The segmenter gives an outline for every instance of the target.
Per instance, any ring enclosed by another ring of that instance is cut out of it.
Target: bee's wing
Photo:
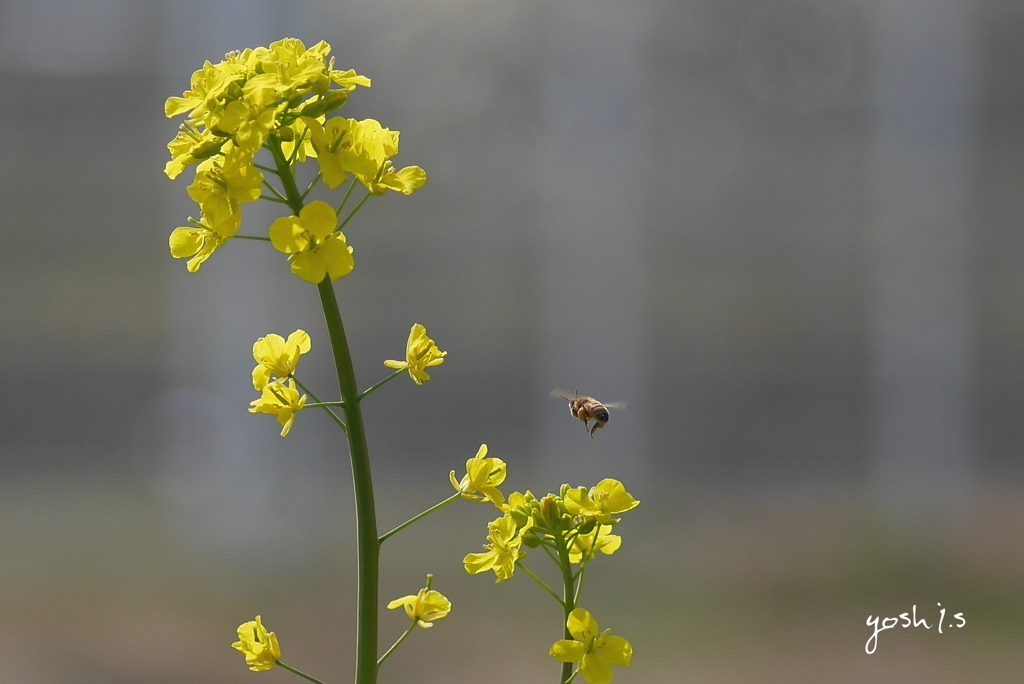
[[[627,405],[626,402],[614,402],[610,403],[606,403],[603,405],[607,408],[620,410],[625,409]]]
[[[565,399],[571,401],[575,398],[574,395],[569,395],[566,391],[556,388],[550,392],[550,396]]]

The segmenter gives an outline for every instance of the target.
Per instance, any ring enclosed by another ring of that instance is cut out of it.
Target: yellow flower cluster
[[[259,199],[265,179],[253,160],[262,147],[274,148],[291,164],[316,157],[325,184],[333,189],[353,175],[371,194],[380,195],[389,189],[408,195],[425,183],[426,173],[416,165],[397,170],[390,158],[398,153],[399,132],[383,128],[377,120],[327,119],[328,114],[345,104],[348,94],[360,86],[369,87],[371,80],[352,71],[335,70],[329,44],[322,41],[308,48],[298,39],[286,38],[270,45],[227,54],[217,65],[208,61],[192,75],[189,91],[165,101],[166,116],[188,116],[174,139],[167,145],[171,156],[164,173],[173,180],[189,166],[197,165],[195,179],[188,189],[190,197],[200,205],[200,218],[174,230],[168,242],[174,258],[189,258],[187,269],[193,273],[241,227],[241,204]],[[316,284],[328,274],[334,280],[352,270],[352,250],[337,227],[337,217],[318,207],[314,216],[291,216],[270,233],[275,247],[289,255],[293,273]]]
[[[513,492],[504,503],[502,493],[495,488],[505,479],[506,468],[501,459],[486,459],[486,446],[482,446],[476,457],[467,462],[467,475],[458,483],[453,471],[450,476],[453,486],[466,498],[492,501],[504,514],[489,524],[485,552],[468,554],[464,559],[464,567],[470,575],[493,569],[499,583],[511,577],[517,562],[526,555],[520,548],[545,546],[553,558],[564,556],[572,564],[587,563],[598,551],[609,556],[621,546],[621,536],[610,533],[619,520],[611,516],[634,509],[639,504],[618,480],[605,479],[592,488],[563,486],[559,495],[550,494],[539,500],[530,492]],[[474,496],[471,492],[480,492],[484,496]]]
[[[305,407],[307,396],[299,395],[293,375],[301,355],[307,353],[311,348],[311,341],[307,332],[300,329],[290,334],[286,340],[279,335],[272,333],[258,339],[253,346],[253,357],[257,363],[252,373],[253,388],[261,393],[261,397],[250,404],[250,413],[266,413],[276,415],[279,423],[282,427],[281,436],[286,437],[294,422],[295,414]]]

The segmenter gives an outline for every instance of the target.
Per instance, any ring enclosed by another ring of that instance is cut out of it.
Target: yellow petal
[[[175,258],[181,258],[190,257],[198,252],[202,247],[205,240],[204,232],[196,228],[180,227],[171,232],[169,239],[169,244],[171,255]]]
[[[585,645],[577,641],[567,640],[560,640],[551,647],[549,654],[557,660],[561,662],[580,662],[586,653]]]
[[[605,656],[611,664],[626,666],[630,665],[633,650],[628,641],[621,637],[615,636],[609,636],[605,638],[604,643],[601,649],[601,654]]]
[[[302,208],[299,218],[304,228],[317,240],[321,240],[333,231],[337,224],[337,215],[331,206],[325,202],[317,200]]]

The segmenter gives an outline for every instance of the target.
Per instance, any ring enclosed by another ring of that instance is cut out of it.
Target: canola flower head
[[[262,624],[260,616],[256,616],[255,620],[244,623],[238,627],[237,633],[239,641],[231,645],[243,654],[250,670],[255,671],[263,671],[268,670],[275,666],[280,659],[281,655],[279,644],[275,632],[268,632]]]
[[[337,225],[337,216],[333,208],[325,202],[317,200],[303,207],[298,216],[279,217],[269,227],[269,236],[274,247],[280,251],[290,255],[291,272],[310,283],[318,284],[328,275],[332,282],[351,272],[354,267],[353,249],[349,246],[343,233],[335,229]]]
[[[450,472],[450,480],[453,486],[464,499],[480,502],[487,500],[491,501],[497,508],[501,509],[504,502],[504,497],[497,487],[505,480],[507,468],[506,464],[500,459],[487,457],[488,450],[486,444],[482,444],[478,450],[477,454],[466,462],[466,475],[460,480],[456,480],[456,474],[454,470]]]
[[[252,373],[253,386],[255,390],[262,391],[274,376],[285,379],[294,373],[301,355],[309,352],[311,348],[311,341],[308,333],[300,329],[290,334],[286,340],[279,335],[272,333],[258,339],[253,346],[253,356],[257,364]]]
[[[620,637],[610,635],[610,629],[599,633],[597,620],[584,608],[576,608],[570,612],[567,622],[567,627],[574,640],[559,640],[550,648],[550,655],[560,662],[578,663],[578,670],[583,679],[591,684],[610,684],[613,678],[612,665],[629,666],[632,656],[632,648],[628,641]]]
[[[440,351],[434,341],[428,337],[426,329],[422,324],[413,324],[407,343],[406,361],[386,360],[384,366],[395,369],[406,369],[415,383],[419,386],[425,381],[430,379],[430,375],[426,373],[426,368],[439,365],[443,362],[447,352]]]
[[[286,437],[293,425],[296,413],[304,408],[307,399],[306,395],[300,395],[296,388],[294,379],[284,380],[279,379],[269,383],[263,387],[261,397],[250,404],[249,413],[265,413],[276,415],[277,420],[282,427],[280,437]]]
[[[447,616],[451,609],[451,602],[438,591],[427,588],[421,588],[417,594],[407,596],[391,601],[387,606],[388,610],[403,607],[409,618],[417,621],[418,626],[425,628],[433,627],[433,622]]]
[[[488,544],[484,544],[485,552],[468,554],[464,559],[464,567],[470,575],[493,569],[496,577],[496,583],[500,583],[508,579],[513,575],[516,561],[525,556],[525,552],[520,550],[523,542],[523,534],[530,528],[530,521],[520,527],[511,515],[507,514],[488,525]]]

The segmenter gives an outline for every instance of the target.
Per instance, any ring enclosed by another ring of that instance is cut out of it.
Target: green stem
[[[404,372],[407,369],[398,369],[393,373],[369,388],[361,393],[359,396],[359,400],[361,400],[377,389]]]
[[[349,186],[344,195],[336,210],[336,214],[340,214],[342,209],[348,200],[355,186],[357,181],[354,175],[349,184]]]
[[[368,191],[367,193],[340,224],[337,230],[342,230],[345,226],[354,216],[363,205],[373,194]]]
[[[296,669],[291,667],[279,660],[275,663],[280,667],[301,677],[306,679],[311,682],[315,684],[324,684],[324,683]]]
[[[369,457],[355,376],[350,353],[335,294],[328,276],[318,286],[337,370],[340,392],[344,407],[355,497],[357,544],[356,684],[375,684],[377,672],[377,629],[379,550],[373,489]]]
[[[380,537],[377,543],[381,544],[390,537],[421,519],[450,503],[461,495],[457,492],[447,499],[435,505],[398,526]]]
[[[318,171],[316,175],[307,187],[307,189],[303,192],[302,196],[303,200],[313,189],[322,177],[322,171]]]
[[[271,242],[269,237],[256,236],[244,235],[234,235],[229,237],[229,239],[242,239],[262,241]]]
[[[541,547],[549,557],[554,562],[556,566],[560,566],[560,562],[558,558],[554,555],[550,549],[547,544],[542,542]]]
[[[274,195],[277,199],[277,201],[288,203],[288,199],[283,195],[273,186],[268,182],[264,179],[263,183]],[[266,199],[271,199],[270,197]]]
[[[324,409],[328,414],[339,426],[343,431],[347,432],[347,426],[330,407],[332,405],[338,405],[344,407],[344,402],[321,402],[315,394],[304,385],[293,375],[291,377],[302,390],[311,397],[315,401],[306,405],[307,408],[312,407],[319,407]]]
[[[582,586],[584,575],[585,565],[581,565],[580,569],[574,576],[576,582],[573,602],[578,605],[579,596]]]
[[[284,191],[284,196],[264,180],[264,184],[280,197],[286,201],[293,214],[297,216],[303,207],[302,195],[298,190],[292,168],[284,156],[280,138],[273,134],[267,141],[266,146],[272,154]]]
[[[563,533],[560,529],[556,529],[553,535],[558,553],[559,563],[563,578],[563,639],[572,640],[573,636],[569,631],[567,623],[570,614],[575,607],[575,603],[578,597],[574,589],[574,580],[567,545]],[[560,682],[569,681],[573,675],[571,662],[562,663]]]
[[[341,400],[345,403],[344,411],[355,498],[357,558],[357,595],[355,684],[375,684],[377,676],[377,648],[379,545],[377,537],[376,516],[368,449],[361,411],[358,399],[359,394],[350,352],[337,301],[329,275],[317,285],[337,373]],[[267,145],[274,159],[291,211],[298,216],[304,204],[296,184],[292,169],[284,155],[279,137],[272,135]]]
[[[555,599],[559,604],[564,606],[563,600],[542,580],[519,561],[516,561],[516,565],[524,571],[546,591],[555,598]]]
[[[389,649],[378,659],[377,664],[378,669],[386,659],[411,633],[418,623],[418,619],[414,619],[409,627]]]

